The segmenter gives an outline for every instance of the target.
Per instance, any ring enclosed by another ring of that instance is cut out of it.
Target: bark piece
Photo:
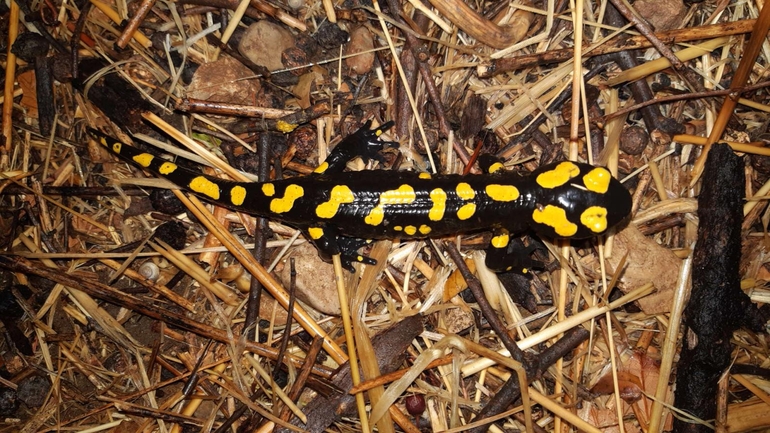
[[[762,324],[756,308],[740,287],[739,265],[741,250],[741,230],[744,182],[743,162],[724,144],[713,145],[704,169],[702,192],[698,200],[699,213],[698,237],[693,259],[692,291],[689,303],[685,310],[685,338],[678,367],[675,406],[702,419],[714,419],[716,412],[716,397],[719,378],[730,363],[732,348],[730,341],[734,331],[743,326],[762,329]],[[712,431],[702,424],[690,424],[677,417],[674,423],[674,431],[691,433]]]

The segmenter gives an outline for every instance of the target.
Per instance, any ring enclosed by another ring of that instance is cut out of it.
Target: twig
[[[728,22],[692,28],[675,29],[667,31],[654,33],[655,37],[664,43],[672,44],[732,35],[743,34],[750,32],[757,20],[751,19],[733,22]],[[547,51],[540,53],[526,54],[494,60],[490,64],[479,67],[479,78],[488,78],[494,75],[533,66],[561,62],[570,60],[574,53],[571,48]],[[646,36],[637,35],[626,38],[618,35],[592,50],[588,50],[588,46],[584,47],[583,59],[624,51],[628,51],[648,48],[653,45]]]
[[[528,378],[537,366],[530,363],[526,354],[518,346],[511,336],[506,327],[490,304],[486,297],[479,281],[471,272],[454,244],[449,242],[444,242],[444,249],[455,263],[461,273],[478,304],[482,313],[487,320],[491,327],[499,337],[504,347],[508,350],[511,357],[518,362],[522,363],[527,369]]]
[[[651,26],[632,9],[634,8],[623,0],[609,0],[615,7],[630,23],[632,23],[643,36],[648,39],[652,46],[654,46],[662,56],[666,58],[677,71],[681,71],[686,67],[676,56],[655,34]]]
[[[156,0],[142,0],[134,15],[127,23],[124,27],[123,31],[118,39],[115,43],[116,46],[122,49],[126,47],[135,32],[143,22],[147,15],[155,5]]]

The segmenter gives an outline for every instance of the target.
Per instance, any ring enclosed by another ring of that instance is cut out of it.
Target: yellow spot
[[[537,176],[536,182],[541,186],[549,189],[558,187],[564,184],[579,174],[579,167],[571,162],[567,161],[558,164],[555,168],[546,172],[542,173]]]
[[[308,232],[311,238],[314,240],[320,239],[324,234],[323,229],[318,227],[312,227],[308,229]]]
[[[323,173],[328,169],[329,165],[328,162],[325,161],[317,167],[314,171],[314,173],[321,174],[319,173]]]
[[[405,184],[394,190],[390,190],[383,192],[380,196],[379,205],[390,205],[411,204],[416,198],[416,194],[414,190],[411,186]]]
[[[445,212],[446,206],[447,195],[445,191],[440,188],[436,188],[430,192],[430,198],[432,202],[432,206],[429,212],[428,216],[431,221],[440,221],[443,217]]]
[[[503,164],[499,162],[495,162],[489,167],[488,172],[491,174],[503,169],[504,169],[504,165]]]
[[[149,166],[154,158],[154,156],[150,154],[146,153],[142,153],[142,154],[137,155],[132,158],[133,160],[134,161],[143,167],[149,167]]]
[[[585,210],[580,216],[581,223],[595,233],[601,233],[605,231],[608,225],[607,220],[607,209],[599,206],[592,206]]]
[[[431,229],[429,226],[425,225],[421,225],[419,228],[419,232],[424,235],[428,235],[431,231]]]
[[[404,231],[406,234],[411,236],[416,234],[417,230],[418,229],[414,226],[409,225],[404,228]]]
[[[422,179],[431,179],[432,177],[430,173],[423,172],[419,174],[419,178]]]
[[[116,143],[113,143],[112,148],[113,152],[120,154],[122,150],[122,143],[118,142],[114,142]],[[103,137],[101,140],[101,141],[104,146],[108,146],[106,141]]]
[[[404,227],[396,225],[398,226],[394,226],[393,229],[395,231],[402,231]]]
[[[278,120],[276,123],[276,129],[281,132],[286,133],[292,132],[293,130],[297,128],[298,125],[294,123],[290,123],[282,120]]]
[[[268,197],[272,197],[275,193],[275,188],[274,184],[270,183],[264,183],[261,188],[264,195]]]
[[[498,248],[498,249],[507,247],[509,243],[509,235],[508,233],[504,233],[499,235],[495,236],[491,239],[491,244],[494,248]]]
[[[475,196],[475,192],[471,186],[467,183],[463,182],[458,184],[456,188],[456,192],[459,198],[463,200],[472,200]]]
[[[379,206],[374,207],[370,212],[364,219],[367,224],[375,226],[381,224],[384,218],[384,207],[377,205]]]
[[[219,186],[215,183],[208,179],[203,176],[197,176],[191,180],[189,184],[189,188],[193,191],[207,196],[215,200],[219,200],[220,196],[220,190]]]
[[[244,187],[237,185],[232,188],[230,192],[230,196],[232,204],[238,206],[242,205],[245,199],[247,191]]]
[[[362,262],[364,260],[363,256],[359,255],[356,258],[358,262]]]
[[[464,205],[457,211],[457,215],[458,219],[462,220],[466,220],[472,217],[475,212],[476,208],[476,203],[469,203]]]
[[[275,198],[271,200],[270,206],[270,210],[275,213],[284,213],[291,210],[295,201],[296,200],[304,195],[304,189],[298,185],[293,184],[288,186],[287,187],[283,198]]]
[[[350,188],[344,185],[338,185],[332,188],[329,200],[317,206],[316,211],[317,216],[321,218],[331,218],[336,215],[340,205],[344,203],[352,203],[355,199],[354,195]]]
[[[526,274],[528,273],[528,269],[527,268],[523,268],[521,271],[522,274]]]
[[[610,172],[604,168],[598,167],[593,169],[583,177],[584,184],[588,190],[596,193],[603,194],[608,190],[612,176]]]
[[[416,198],[416,194],[414,190],[411,186],[404,184],[399,187],[398,189],[385,191],[380,196],[378,205],[373,208],[365,218],[365,222],[370,225],[377,225],[381,224],[384,218],[384,205],[398,205],[411,204]]]
[[[159,167],[158,172],[163,175],[167,175],[173,172],[177,169],[177,165],[169,162],[165,162]]]
[[[541,209],[535,209],[532,216],[535,222],[552,227],[558,236],[567,237],[574,235],[577,231],[578,226],[568,220],[564,209],[552,205],[548,205]]]
[[[506,185],[492,184],[486,186],[485,190],[488,196],[492,199],[496,201],[504,202],[508,202],[516,200],[520,195],[519,191],[515,186],[511,185]]]

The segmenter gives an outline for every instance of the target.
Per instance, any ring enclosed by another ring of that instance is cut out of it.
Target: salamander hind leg
[[[363,254],[359,253],[360,248],[371,243],[371,240],[367,240],[363,239],[346,237],[339,237],[338,242],[340,250],[342,265],[344,267],[351,272],[355,272],[355,268],[351,265],[356,262],[364,264],[373,265],[377,264],[377,261]]]
[[[302,230],[308,239],[310,239],[319,251],[319,255],[324,261],[331,262],[334,255],[339,254],[342,266],[347,270],[354,274],[355,270],[352,264],[357,262],[371,265],[376,264],[376,261],[358,252],[361,247],[370,243],[370,241],[356,238],[338,236],[336,230],[330,227],[309,227]]]
[[[532,268],[541,269],[545,266],[542,262],[532,259],[530,255],[538,248],[533,245],[527,247],[520,239],[512,238],[507,230],[503,229],[499,229],[494,232],[493,237],[486,252],[486,258],[485,262],[488,268],[496,272],[513,272],[524,275],[529,275]]]
[[[344,171],[347,162],[359,156],[366,162],[373,159],[384,163],[384,159],[379,152],[388,147],[393,147],[399,144],[395,142],[383,141],[378,139],[383,133],[393,126],[393,122],[387,122],[376,128],[370,130],[371,124],[371,120],[369,120],[357,131],[343,139],[332,151],[326,159],[314,172],[318,174],[326,174],[339,173]]]

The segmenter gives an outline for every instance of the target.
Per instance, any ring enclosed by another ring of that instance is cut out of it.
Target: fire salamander
[[[339,253],[346,268],[351,269],[351,262],[375,263],[357,252],[364,239],[441,237],[491,229],[493,236],[487,254],[487,264],[494,270],[524,270],[534,261],[512,254],[508,247],[511,235],[530,229],[544,237],[579,239],[602,235],[628,217],[631,209],[631,196],[606,168],[568,161],[543,166],[526,177],[505,170],[500,162],[487,157],[480,164],[484,174],[467,176],[373,170],[353,172],[344,171],[347,162],[358,155],[367,160],[380,157],[378,152],[390,144],[378,138],[392,123],[371,130],[369,123],[340,142],[326,160],[311,175],[276,181],[247,183],[226,181],[197,173],[93,131],[99,142],[112,152],[175,183],[209,200],[227,207],[281,221],[298,228],[317,246],[323,258]]]

